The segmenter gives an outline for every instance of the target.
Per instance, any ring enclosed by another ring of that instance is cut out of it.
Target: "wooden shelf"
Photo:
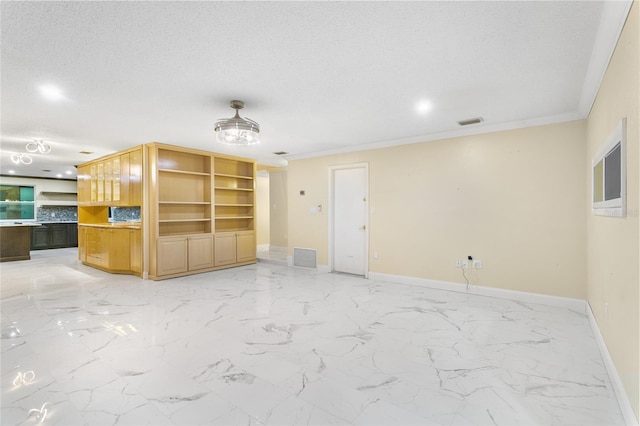
[[[234,228],[227,228],[219,230],[216,230],[216,235],[222,233],[232,233],[246,231],[251,231],[254,229],[243,227],[236,227]]]
[[[249,204],[245,203],[244,204],[236,203],[216,203],[215,206],[218,207],[253,207],[253,204]]]
[[[251,176],[232,175],[228,174],[220,173],[214,173],[215,176],[225,177],[237,179],[243,179],[252,180],[255,179]]]
[[[216,187],[213,189],[217,190],[221,190],[238,191],[253,191],[253,188],[239,188],[221,187]]]
[[[158,169],[158,172],[162,172],[180,174],[192,175],[203,176],[210,176],[210,173],[198,172],[182,170],[166,169]]]
[[[158,204],[171,205],[208,205],[212,204],[210,202],[198,201],[158,201]]]
[[[212,220],[207,218],[204,218],[200,219],[164,219],[158,220],[159,223],[163,223],[180,222],[197,222],[208,221]]]
[[[253,216],[245,216],[233,215],[235,216],[229,215],[231,216],[215,216],[216,221],[217,220],[236,219],[252,219],[255,217]]]

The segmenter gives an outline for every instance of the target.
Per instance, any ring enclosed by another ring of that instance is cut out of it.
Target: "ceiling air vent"
[[[78,153],[88,155],[90,154],[93,154],[93,152],[87,151],[81,151]]]
[[[483,122],[483,118],[481,117],[477,117],[475,118],[474,118],[463,120],[456,122],[461,126],[465,126],[469,125],[476,124]]]
[[[279,155],[284,155],[288,154],[288,152],[282,151],[276,151],[278,152],[273,152],[273,154],[277,155],[281,156]]]

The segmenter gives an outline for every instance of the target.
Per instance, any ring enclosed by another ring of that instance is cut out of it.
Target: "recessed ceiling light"
[[[64,172],[68,175],[71,175],[73,172],[69,170],[68,170]]]
[[[432,103],[430,101],[426,100],[422,100],[417,103],[415,108],[417,113],[422,115],[427,113],[430,112],[433,107]]]
[[[93,152],[87,151],[81,151],[78,153],[88,155],[93,154]]]
[[[11,174],[15,174],[15,170],[8,170],[8,173]]]
[[[47,84],[48,85],[41,85],[39,88],[41,95],[48,100],[53,101],[57,101],[63,99],[64,95],[62,90],[56,86]]]
[[[57,174],[56,175],[57,178],[61,178],[62,176],[63,175],[59,173]]]
[[[464,126],[481,123],[482,122],[484,121],[482,117],[478,117],[474,118],[463,120],[457,122],[460,126]]]

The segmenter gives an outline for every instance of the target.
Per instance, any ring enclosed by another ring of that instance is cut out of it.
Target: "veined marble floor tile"
[[[78,264],[76,248],[33,252],[31,261],[0,263],[1,399],[0,424],[22,425],[456,425],[624,425],[603,361],[584,313],[569,309],[505,300],[293,268],[277,263],[265,263],[156,282],[123,275],[112,275]]]

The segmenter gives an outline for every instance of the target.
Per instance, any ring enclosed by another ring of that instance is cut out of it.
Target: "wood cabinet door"
[[[214,266],[214,252],[213,235],[209,234],[194,236],[188,236],[188,269],[191,270],[210,268]]]
[[[236,237],[235,233],[224,233],[215,235],[215,266],[221,266],[236,263]]]
[[[108,240],[108,235],[104,230],[96,228],[86,228],[85,240],[86,248],[85,246],[86,259],[86,263],[100,267],[107,267],[108,263]]]
[[[187,272],[188,268],[188,256],[187,237],[164,237],[157,240],[157,276]]]
[[[86,262],[85,238],[85,236],[86,228],[81,226],[77,229],[78,260],[82,262]]]
[[[115,271],[130,271],[130,229],[109,229],[105,230],[109,235],[109,260],[108,269]]]
[[[69,224],[66,224],[67,228],[67,238],[66,247],[74,247],[78,246],[78,228],[77,224],[73,223]]]
[[[142,202],[142,148],[129,152],[128,157],[128,199],[127,204],[131,206],[140,206]]]
[[[137,274],[142,274],[142,257],[143,253],[142,244],[142,234],[141,230],[134,229],[136,230],[130,230],[130,246],[129,250],[130,256],[130,270]]]
[[[44,249],[48,248],[49,244],[49,236],[48,225],[43,225],[31,228],[31,249]]]
[[[257,248],[256,244],[255,233],[254,231],[248,231],[244,232],[237,232],[237,256],[237,262],[244,262],[251,261],[256,259],[256,252]]]
[[[89,166],[82,166],[78,167],[77,178],[77,198],[79,202],[87,202],[91,201],[91,171]]]
[[[67,224],[51,224],[48,226],[49,230],[49,247],[54,248],[59,248],[67,246],[67,228],[68,230]]]

